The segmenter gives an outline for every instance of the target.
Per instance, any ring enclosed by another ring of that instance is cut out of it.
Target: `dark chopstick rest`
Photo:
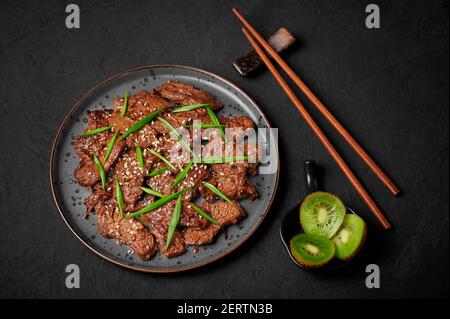
[[[252,50],[244,56],[237,59],[233,62],[233,66],[240,75],[245,77],[256,70],[264,64],[256,52]],[[274,50],[278,53],[280,53],[284,51],[294,44],[296,41],[295,37],[284,27],[278,29],[275,33],[271,35],[267,41]]]

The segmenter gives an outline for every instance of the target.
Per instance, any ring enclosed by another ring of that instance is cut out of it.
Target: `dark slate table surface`
[[[0,6],[0,143],[0,199],[1,203],[0,242],[0,297],[176,297],[223,298],[268,297],[307,298],[448,297],[449,253],[449,184],[448,1],[375,1],[381,7],[381,29],[369,30],[364,26],[366,1],[76,1],[81,9],[81,29],[69,30],[65,28],[65,3],[60,1],[1,1]],[[85,248],[68,229],[60,217],[51,195],[48,175],[50,150],[59,124],[75,101],[97,83],[111,75],[131,67],[159,63],[171,63],[195,66],[215,72],[234,82],[257,100],[274,126],[279,128],[282,169],[277,199],[263,224],[249,241],[227,257],[204,268],[179,274],[156,275],[133,272],[108,263]],[[267,71],[251,80],[239,77],[230,65],[234,58],[250,48],[229,8],[234,5],[250,19],[261,33],[268,35],[280,26],[285,26],[300,39],[300,44],[285,58],[345,125],[398,183],[404,193],[398,198],[391,196],[323,118],[307,103],[308,108],[380,205],[395,227],[389,232],[383,231],[334,163]],[[304,193],[302,162],[310,158],[317,160],[324,172],[324,188],[337,194],[364,217],[370,226],[366,250],[347,268],[333,274],[314,274],[297,269],[288,259],[278,235],[281,217],[301,199]],[[69,290],[65,286],[65,266],[72,263],[79,264],[81,271],[81,288]],[[372,263],[379,265],[381,272],[381,289],[367,289],[365,267]]]

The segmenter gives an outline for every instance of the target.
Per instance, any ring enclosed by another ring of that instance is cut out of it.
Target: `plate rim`
[[[204,262],[199,263],[195,265],[171,269],[147,269],[137,266],[124,263],[113,259],[103,254],[80,237],[77,232],[70,224],[63,212],[55,191],[56,185],[53,172],[54,168],[54,163],[57,145],[60,140],[62,131],[73,114],[88,97],[104,85],[114,80],[127,74],[146,69],[159,68],[178,68],[202,73],[213,77],[225,83],[241,94],[253,104],[268,125],[268,128],[272,128],[271,124],[262,110],[256,102],[244,91],[230,81],[215,73],[196,67],[177,64],[149,64],[131,68],[113,75],[109,77],[97,84],[79,98],[69,111],[59,126],[51,149],[49,173],[52,196],[60,215],[66,225],[80,242],[90,250],[102,258],[116,265],[132,270],[147,273],[173,273],[186,271],[198,268],[212,263],[230,254],[248,240],[260,226],[271,208],[278,189],[280,170],[280,163],[278,143],[279,142],[275,141],[275,146],[277,162],[277,170],[274,190],[271,195],[268,206],[253,229],[235,245],[231,248]]]

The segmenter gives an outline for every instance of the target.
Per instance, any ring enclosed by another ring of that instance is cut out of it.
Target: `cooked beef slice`
[[[245,210],[237,203],[229,203],[224,201],[220,201],[214,204],[203,202],[200,206],[203,210],[220,223],[220,225],[216,225],[211,223],[204,229],[187,228],[183,234],[186,245],[202,245],[212,243],[223,228],[224,226],[236,224],[238,221],[246,216]]]
[[[216,200],[218,197],[218,196],[201,183],[198,187],[198,192],[199,190],[200,195],[204,200],[208,202],[212,202]],[[212,176],[206,181],[212,185],[217,187],[217,178],[213,176]]]
[[[258,196],[256,189],[248,180],[247,175],[255,175],[257,166],[258,164],[240,161],[233,163],[213,164],[210,166],[213,173],[213,177],[210,182],[215,186],[223,193],[230,198],[235,199],[248,198],[252,200]],[[256,146],[251,146],[249,147],[245,146],[243,152],[244,155],[252,156],[254,157],[256,153]],[[207,200],[210,201],[216,197],[209,190],[202,188],[200,190]],[[232,153],[227,155],[238,155],[240,154],[235,154],[236,150]]]
[[[123,219],[119,211],[115,200],[107,200],[107,201],[97,203],[95,208],[98,228],[101,235],[115,240],[120,244],[126,245],[138,255],[143,260],[148,260],[157,252],[157,246],[154,237],[148,229],[139,222],[133,219]]]
[[[193,121],[199,121],[203,123],[208,123],[209,117],[207,112],[205,108],[200,108],[194,110],[176,113],[166,113],[161,117],[171,124],[174,128],[179,130],[184,127],[192,125]],[[169,134],[170,132],[160,121],[156,120],[152,122],[152,127],[158,132],[162,134]],[[183,133],[182,130],[178,132]],[[187,132],[183,134],[187,134],[188,130]]]
[[[224,125],[228,128],[240,128],[244,130],[245,130],[249,128],[254,128],[254,123],[249,117],[243,116],[230,116],[226,117],[219,117],[218,119],[220,123]]]
[[[157,143],[158,139],[158,133],[152,128],[150,124],[147,124],[138,131],[130,135],[125,138],[126,143],[129,148],[134,148],[138,146],[142,148],[151,147]],[[135,122],[127,116],[121,117],[119,113],[114,113],[111,117],[109,121],[110,125],[116,129],[122,134],[126,132]]]
[[[172,185],[174,181],[175,177],[172,174],[170,170],[167,170],[157,176],[149,177],[146,182],[149,187],[156,191],[161,193],[165,195],[169,195],[173,192]],[[157,169],[162,166],[157,166],[157,168],[153,168],[153,170]]]
[[[223,228],[221,225],[210,224],[207,228],[203,229],[191,228],[187,228],[185,232],[183,233],[184,239],[185,244],[191,246],[198,246],[212,243]]]
[[[180,217],[179,226],[183,228],[188,227],[200,229],[204,229],[205,228],[209,225],[209,221],[202,217],[193,209],[192,204],[192,203],[187,201],[183,201],[183,208]]]
[[[142,90],[135,95],[129,96],[128,99],[126,112],[126,116],[135,121],[139,120],[155,111],[159,109],[165,109],[169,108],[172,104],[168,101],[159,95],[157,91],[153,90],[149,92]],[[119,98],[115,98],[113,102],[114,110],[115,112],[120,114],[124,101],[124,97]]]
[[[252,183],[247,179],[247,173],[254,174],[256,168],[256,164],[244,162],[237,163],[232,163],[214,164],[210,166],[213,172],[213,176],[209,182],[215,186],[224,194],[228,197],[237,200],[243,198],[255,199],[258,195],[256,190]],[[206,200],[211,201],[217,197],[210,191],[203,187],[199,190]]]
[[[176,81],[169,81],[160,86],[158,90],[162,97],[175,102],[181,105],[186,105],[208,103],[215,110],[221,109],[221,104],[214,98],[209,94],[201,90],[195,88],[190,84],[180,82]]]
[[[113,135],[112,131],[108,130],[108,131],[85,137],[77,137],[74,142],[74,150],[79,157],[81,162],[88,163],[92,161],[92,153],[100,154],[107,145]],[[87,111],[87,117],[88,123],[85,132],[87,132],[99,128],[110,126],[109,119],[112,114],[111,110],[98,110],[96,111]]]
[[[103,202],[111,198],[112,197],[112,193],[100,189],[98,190],[94,190],[83,202],[86,207],[86,211],[84,215],[85,219],[87,217],[89,213],[93,210],[98,203]]]
[[[172,214],[174,210],[176,202],[177,201],[173,200],[165,205],[153,211],[143,215],[141,215],[141,218],[144,223],[149,226],[151,232],[155,237],[158,243],[159,248],[162,254],[170,258],[183,254],[186,250],[183,239],[179,231],[175,231],[170,245],[168,250],[165,249],[168,230],[168,226],[170,222]]]
[[[229,198],[238,200],[244,198],[248,198],[253,201],[258,196],[257,192],[255,188],[248,180],[247,176],[244,174],[237,174],[233,175],[215,176],[216,182],[216,187],[225,195]],[[208,196],[209,199],[215,197]]]
[[[138,161],[135,149],[129,149],[126,153],[125,152],[116,164],[113,171],[120,184],[125,203],[132,205],[139,199],[143,192],[141,188],[143,185],[144,179],[155,159],[147,149],[142,150],[142,154],[144,159],[144,168],[141,168]]]
[[[93,160],[93,156],[92,153],[90,159],[85,161],[81,161],[74,173],[74,175],[78,182],[82,186],[92,186],[100,180],[100,174],[98,169],[96,165]],[[124,141],[116,141],[106,162],[102,164],[104,170],[106,174],[115,162],[119,157],[125,145]],[[97,156],[101,162],[106,154],[107,145],[101,152],[97,153]]]
[[[207,213],[217,221],[223,226],[232,225],[236,224],[238,221],[246,217],[246,213],[243,207],[237,202],[229,203],[223,200],[221,200],[215,203],[202,202],[199,206]]]
[[[125,212],[132,212],[137,211],[144,208],[155,201],[155,196],[147,194],[145,194],[144,196],[135,203],[131,205],[126,203],[124,208]]]
[[[163,255],[169,258],[177,257],[178,256],[182,254],[186,251],[186,247],[184,242],[184,238],[182,234],[178,231],[175,231],[174,233],[169,247],[166,250],[166,241],[164,240],[160,240],[158,241],[159,245],[159,249]]]
[[[78,182],[82,186],[93,186],[96,182],[100,180],[100,174],[93,160],[93,154],[95,153],[102,162],[109,142],[111,140],[114,134],[111,130],[86,137],[76,137],[74,144],[74,149],[80,158],[80,163],[78,167],[75,171],[74,175]],[[109,121],[112,114],[112,110],[99,110],[95,111],[88,111],[87,114],[88,123],[86,131],[108,126],[110,126]],[[103,165],[105,172],[108,172],[110,168],[119,156],[125,144],[123,141],[116,141],[107,161]]]
[[[189,201],[195,199],[199,192],[198,187],[202,185],[202,182],[211,179],[211,174],[209,169],[206,164],[200,164],[194,163],[189,171],[186,175],[182,182],[178,186],[178,190],[182,190],[188,187],[192,187],[191,189],[182,194],[183,200]]]

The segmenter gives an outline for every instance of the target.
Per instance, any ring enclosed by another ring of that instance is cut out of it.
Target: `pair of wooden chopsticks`
[[[394,196],[400,192],[398,187],[395,184],[384,172],[381,168],[367,153],[325,106],[295,73],[272,48],[268,43],[252,26],[234,7],[233,12],[245,26],[242,30],[244,34],[259,56],[287,95],[330,154],[357,192],[381,224],[384,229],[389,229],[391,225],[374,201],[332,144],[299,100],[264,52],[259,45],[261,45],[287,74],[300,89],[350,145],[360,157],[391,192]]]

